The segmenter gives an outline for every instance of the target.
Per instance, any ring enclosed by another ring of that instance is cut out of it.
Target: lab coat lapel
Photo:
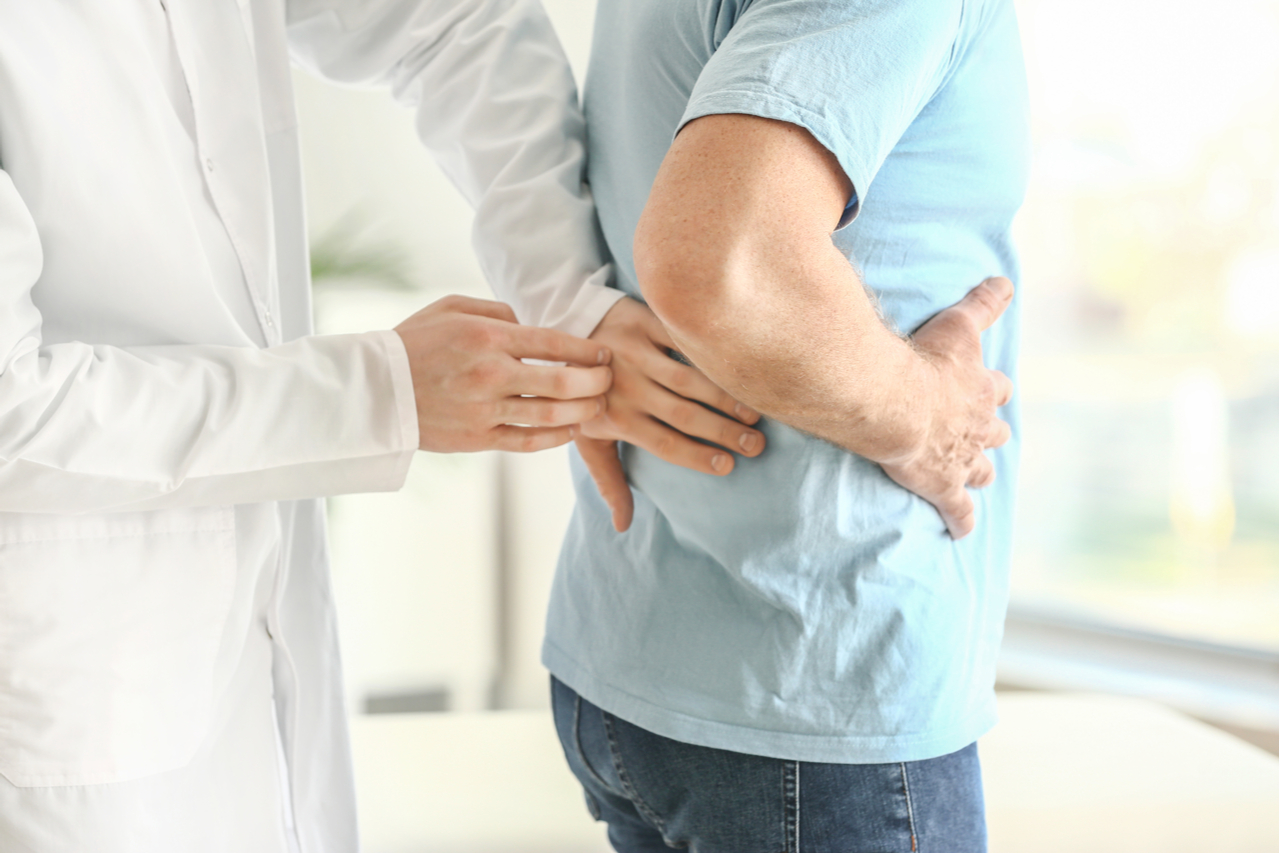
[[[280,342],[271,185],[264,134],[262,105],[255,57],[247,20],[233,0],[166,0],[176,49],[192,99],[198,154],[208,190],[238,256],[264,338],[269,346]]]

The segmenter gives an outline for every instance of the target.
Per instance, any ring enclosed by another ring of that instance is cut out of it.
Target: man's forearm
[[[838,163],[810,134],[795,125],[751,116],[718,115],[692,121],[677,137],[660,169],[635,235],[634,258],[641,290],[684,354],[731,395],[762,413],[880,463],[889,477],[936,506],[954,537],[973,530],[973,504],[965,489],[990,484],[996,473],[984,450],[1005,443],[1010,428],[995,416],[1013,392],[1008,378],[984,367],[979,334],[999,317],[1013,296],[1008,279],[989,279],[915,331],[909,344],[884,327],[851,264],[834,246],[830,235],[853,189]]]
[[[809,135],[781,123],[728,115],[692,123],[682,132],[664,164],[635,237],[635,263],[642,291],[684,354],[731,395],[766,415],[880,462],[910,453],[927,428],[936,379],[929,363],[883,325],[851,264],[834,246],[829,235],[847,199],[847,182],[832,159]],[[743,159],[759,158],[759,168],[743,181]],[[772,180],[767,170],[776,162],[788,171]]]
[[[936,375],[930,363],[901,338],[886,329],[849,262],[828,241],[805,252],[767,259],[736,270],[721,269],[717,259],[688,257],[679,283],[687,292],[681,299],[659,298],[656,309],[681,351],[723,389],[763,414],[876,461],[889,461],[911,454],[927,430]],[[688,273],[690,268],[718,269],[715,285]]]

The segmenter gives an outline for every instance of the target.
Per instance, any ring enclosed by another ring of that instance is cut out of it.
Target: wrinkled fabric
[[[964,541],[952,541],[931,505],[892,482],[877,465],[766,418],[761,424],[768,446],[758,459],[739,458],[728,477],[712,477],[673,465],[626,445],[623,459],[636,496],[634,522],[619,536],[579,459],[573,469],[578,501],[554,580],[543,659],[552,673],[594,704],[656,734],[693,744],[792,760],[857,763],[921,760],[951,753],[976,740],[994,721],[994,668],[1006,603],[1019,432],[1016,400],[1002,411],[1014,439],[992,455],[999,479],[990,488],[974,491],[978,527]],[[1015,16],[1008,0],[854,0],[602,0],[585,96],[589,135],[589,176],[621,288],[639,297],[631,241],[659,165],[679,127],[702,116],[735,113],[786,121],[805,128],[835,155],[854,186],[853,220],[832,237],[862,276],[889,324],[908,333],[990,275],[1019,276],[1009,227],[1024,194],[1028,153],[1024,78]],[[983,337],[985,363],[1015,377],[1019,298]]]
[[[583,128],[571,74],[546,17],[534,0],[334,0],[72,0],[0,4],[0,850],[48,853],[258,853],[355,851],[357,843],[354,796],[324,535],[323,495],[399,489],[419,440],[408,356],[395,332],[314,337],[290,56],[342,83],[385,87],[414,110],[422,141],[478,210],[474,235],[484,268],[524,321],[586,334],[618,297],[599,253],[592,203],[583,185]]]

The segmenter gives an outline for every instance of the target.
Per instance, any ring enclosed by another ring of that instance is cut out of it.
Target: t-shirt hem
[[[815,763],[868,764],[926,760],[953,753],[971,744],[993,727],[996,721],[994,696],[960,724],[944,731],[910,735],[816,735],[761,729],[704,719],[661,707],[601,681],[548,640],[543,643],[542,662],[553,675],[591,703],[635,725],[659,735],[685,743],[764,757]]]

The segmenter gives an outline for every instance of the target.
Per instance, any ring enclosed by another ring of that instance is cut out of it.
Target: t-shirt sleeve
[[[679,127],[697,118],[717,114],[744,114],[785,121],[805,128],[836,157],[855,189],[838,228],[853,220],[873,178],[896,143],[943,82],[951,64],[965,0],[843,0],[753,0],[737,17],[699,76]]]

